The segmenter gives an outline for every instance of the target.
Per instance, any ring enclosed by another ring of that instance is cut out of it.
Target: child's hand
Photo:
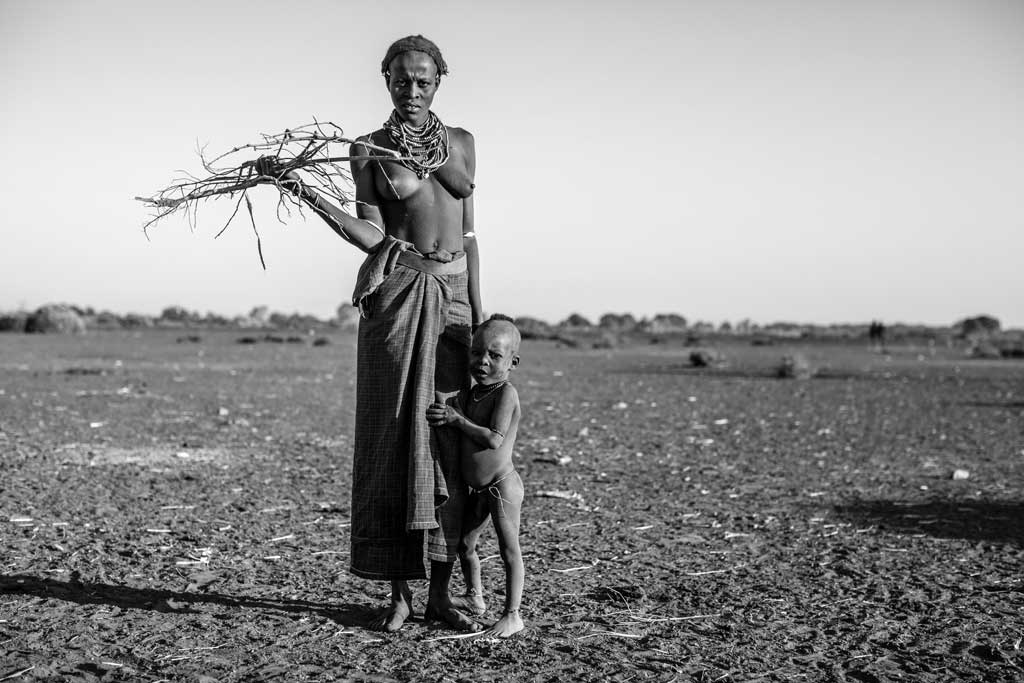
[[[451,424],[457,421],[461,416],[458,410],[452,406],[447,405],[439,402],[434,402],[428,406],[426,413],[426,417],[429,424],[433,426],[442,426]]]

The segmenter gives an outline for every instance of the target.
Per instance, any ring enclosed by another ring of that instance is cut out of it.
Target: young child
[[[524,625],[519,612],[524,582],[524,568],[519,543],[520,512],[524,496],[523,484],[512,463],[512,453],[521,414],[517,391],[508,381],[509,373],[519,362],[518,351],[521,337],[512,320],[504,316],[493,316],[477,329],[473,336],[470,352],[470,371],[475,384],[470,390],[459,394],[456,406],[435,402],[427,410],[427,420],[434,427],[447,426],[461,430],[460,461],[463,476],[470,489],[466,504],[459,555],[468,590],[463,606],[478,616],[487,608],[483,600],[477,543],[489,516],[493,521],[506,576],[504,610],[499,620],[481,634],[505,638],[523,629]]]

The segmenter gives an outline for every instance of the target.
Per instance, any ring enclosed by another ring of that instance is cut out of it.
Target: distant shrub
[[[637,321],[631,314],[627,313],[620,314],[606,313],[599,320],[599,327],[606,330],[621,331],[625,332],[634,330],[637,326]]]
[[[26,327],[29,316],[28,312],[16,312],[14,313],[0,315],[0,332],[11,332],[22,333],[26,331]]]
[[[337,309],[336,315],[333,321],[331,321],[332,325],[340,329],[348,331],[355,331],[358,327],[360,317],[359,310],[348,302],[341,304]]]
[[[995,344],[985,339],[976,339],[967,350],[967,354],[970,358],[981,359],[1001,359],[1003,355],[999,347]]]
[[[584,328],[589,328],[593,326],[589,320],[583,316],[577,313],[573,313],[561,323],[561,326],[567,327]]]
[[[658,314],[650,319],[644,319],[636,326],[641,330],[653,334],[668,334],[684,332],[687,328],[687,322],[686,318],[678,314],[671,313],[669,314]]]
[[[312,345],[315,347],[320,347],[328,345],[331,343],[330,339],[326,337],[318,337],[314,339]]]
[[[978,316],[964,319],[954,324],[953,328],[955,333],[959,336],[968,338],[979,336],[987,336],[993,334],[998,333],[1001,327],[999,320],[991,316],[985,315]]]
[[[515,318],[515,324],[523,339],[553,339],[557,336],[550,324],[538,319],[524,316]]]
[[[40,308],[28,317],[24,330],[29,333],[45,333],[78,334],[84,333],[86,329],[85,323],[81,315],[67,305],[48,305]]]
[[[784,356],[776,367],[775,372],[777,377],[785,379],[808,379],[813,376],[814,370],[806,357],[799,353],[795,353],[790,355]]]
[[[198,314],[193,313],[180,306],[170,306],[163,309],[159,318],[160,322],[183,324],[195,320],[199,318]]]
[[[122,327],[126,329],[145,328],[152,328],[154,325],[153,317],[141,314],[130,313],[122,317],[121,322]]]
[[[706,348],[692,350],[689,355],[689,360],[692,367],[714,367],[724,365],[726,360],[724,354],[715,349]]]
[[[609,330],[603,330],[596,340],[592,341],[592,348],[597,349],[613,349],[618,348],[621,344],[621,339],[619,335]]]

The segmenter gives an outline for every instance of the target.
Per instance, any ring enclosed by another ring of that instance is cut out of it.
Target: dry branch
[[[282,222],[282,210],[289,216],[293,207],[302,213],[303,204],[293,191],[296,185],[287,179],[292,172],[302,171],[298,185],[300,194],[308,190],[313,190],[340,206],[355,202],[351,192],[352,178],[342,163],[353,161],[399,161],[403,159],[397,152],[363,141],[358,144],[369,153],[364,155],[332,155],[332,145],[352,145],[355,141],[344,137],[341,127],[329,122],[323,123],[315,122],[276,134],[261,134],[262,142],[241,145],[208,160],[204,148],[197,149],[206,177],[197,177],[185,172],[170,185],[149,197],[134,197],[154,210],[152,217],[142,228],[148,238],[148,229],[158,221],[175,213],[185,213],[191,228],[195,228],[199,203],[225,197],[236,202],[231,215],[215,237],[219,237],[232,222],[244,202],[256,237],[261,264],[265,268],[260,237],[248,191],[260,184],[272,185],[278,190],[277,217]],[[262,174],[257,165],[260,156],[274,156],[277,161],[273,175]],[[238,156],[244,153],[256,157],[238,161]]]

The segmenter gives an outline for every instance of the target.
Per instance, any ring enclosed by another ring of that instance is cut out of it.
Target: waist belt
[[[406,250],[400,253],[397,259],[397,263],[421,272],[434,275],[444,275],[461,273],[467,271],[467,261],[464,252],[459,252],[450,262],[441,262],[419,254],[410,250]]]

